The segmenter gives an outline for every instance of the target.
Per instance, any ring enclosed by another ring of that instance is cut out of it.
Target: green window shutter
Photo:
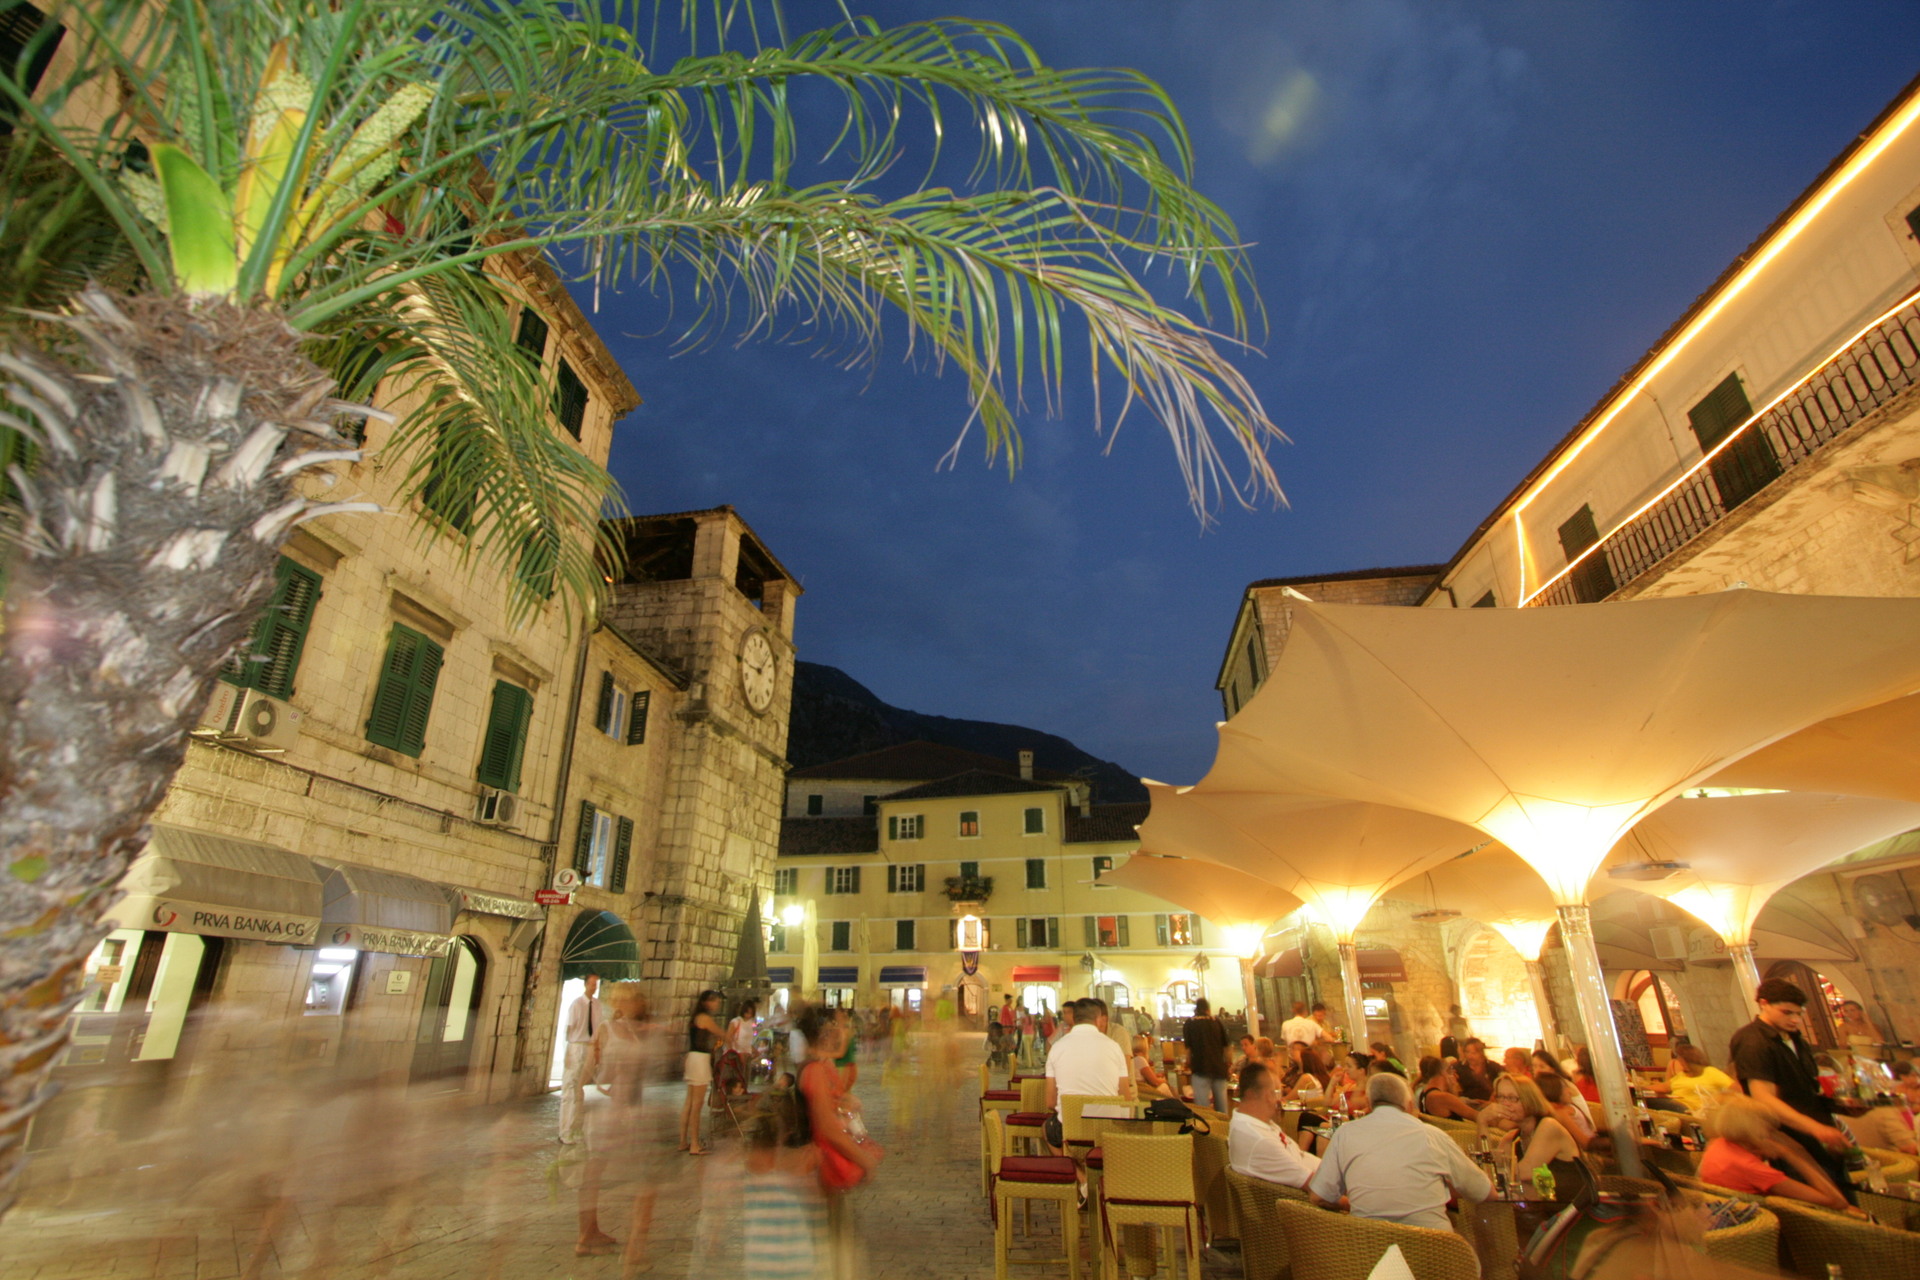
[[[898,891],[899,867],[890,863],[887,867],[887,892],[892,893]]]
[[[1083,916],[1085,948],[1091,950],[1096,948],[1098,944],[1098,935],[1097,918],[1093,916]]]
[[[422,752],[438,674],[445,657],[441,646],[411,628],[397,624],[393,628],[366,727],[368,740],[415,757]]]
[[[1189,915],[1190,943],[1195,946],[1203,946],[1203,923],[1199,915]]]
[[[858,894],[861,890],[861,868],[857,866],[851,868],[851,884],[848,892]]]
[[[596,813],[596,807],[589,801],[583,800],[580,805],[580,817],[572,866],[580,875],[584,881],[590,873],[592,860],[592,847]]]
[[[242,688],[254,688],[275,697],[290,697],[315,605],[321,594],[321,576],[282,556],[276,567],[276,587],[268,606],[254,626],[245,650],[222,668],[221,678]]]
[[[517,791],[532,706],[531,692],[506,681],[496,681],[477,775],[482,784],[506,791]]]
[[[650,703],[650,691],[635,691],[631,698],[629,713],[629,721],[626,739],[628,745],[645,744]]]
[[[543,318],[532,306],[523,308],[519,321],[515,342],[516,346],[527,353],[533,364],[537,367],[542,363],[550,327]]]
[[[830,866],[824,869],[825,880],[824,887],[824,894],[832,896],[835,892],[836,868]]]
[[[603,671],[595,719],[595,726],[605,732],[609,730],[609,722],[615,691],[615,682],[611,671]]]
[[[1117,918],[1117,933],[1118,947],[1130,947],[1128,916],[1120,914]]]
[[[949,950],[956,949],[958,945],[958,922],[957,918],[949,918],[949,940],[947,945]]]
[[[471,473],[474,460],[472,446],[460,449],[449,439],[444,425],[439,432],[426,476],[419,489],[420,500],[425,507],[443,518],[459,532],[467,532],[472,524],[479,486]]]
[[[899,817],[890,815],[888,818],[888,840],[898,840]]]
[[[584,420],[590,397],[586,387],[569,362],[562,358],[557,364],[554,403],[555,412],[562,425],[575,440],[581,439]]]
[[[1169,925],[1168,915],[1164,914],[1155,914],[1156,944],[1161,947],[1166,947],[1170,945]]]
[[[550,599],[554,594],[560,554],[559,531],[553,528],[542,528],[531,534],[521,548],[515,571],[517,582],[531,594],[541,599]]]
[[[1062,934],[1058,917],[1048,917],[1046,923],[1047,941],[1045,945],[1055,948],[1062,946]]]
[[[609,886],[611,892],[620,893],[626,890],[634,824],[630,818],[619,816],[616,820],[616,832]]]

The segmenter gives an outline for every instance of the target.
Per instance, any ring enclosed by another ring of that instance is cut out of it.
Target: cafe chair
[[[1920,1164],[1914,1157],[1889,1148],[1867,1147],[1863,1151],[1866,1157],[1879,1165],[1881,1173],[1889,1185],[1912,1181]],[[1851,1177],[1856,1186],[1866,1186],[1870,1176],[1867,1170],[1852,1172]]]
[[[1324,1210],[1291,1199],[1276,1198],[1270,1206],[1286,1237],[1293,1280],[1365,1280],[1390,1246],[1398,1245],[1412,1273],[1420,1280],[1480,1280],[1479,1262],[1472,1245],[1456,1232],[1395,1224]]]
[[[982,1133],[981,1156],[981,1195],[991,1196],[991,1156],[987,1139],[985,1116],[988,1111],[998,1111],[1004,1114],[1021,1111],[1020,1091],[1016,1088],[1003,1090],[983,1090],[980,1101]],[[986,1070],[983,1066],[983,1079]]]
[[[1229,1157],[1229,1135],[1227,1126],[1221,1124],[1204,1135],[1197,1131],[1192,1135],[1194,1179],[1199,1201],[1202,1206],[1209,1241],[1216,1237],[1237,1238],[1240,1233],[1237,1217],[1226,1181]]]
[[[1838,1264],[1846,1277],[1907,1277],[1920,1275],[1920,1234],[1860,1221],[1835,1212],[1777,1196],[1767,1196],[1763,1204],[1777,1217],[1784,1250],[1797,1274],[1818,1280],[1828,1275],[1828,1264]]]
[[[1014,1200],[1023,1202],[1026,1234],[1030,1234],[1033,1201],[1052,1201],[1060,1206],[1061,1228],[1066,1250],[1064,1257],[1019,1260],[1022,1265],[1047,1265],[1064,1260],[1068,1265],[1068,1280],[1080,1280],[1080,1219],[1078,1209],[1078,1178],[1073,1160],[1064,1156],[1016,1156],[1007,1154],[1007,1133],[999,1112],[988,1112],[986,1123],[993,1168],[991,1202],[995,1229],[995,1280],[1007,1280],[1011,1259]]]
[[[1103,1166],[1103,1154],[1100,1144],[1104,1134],[1110,1127],[1127,1123],[1108,1117],[1087,1117],[1082,1114],[1087,1106],[1122,1106],[1136,1111],[1134,1101],[1117,1095],[1107,1096],[1073,1095],[1062,1097],[1059,1102],[1066,1153],[1084,1166],[1087,1174],[1090,1199],[1097,1200],[1098,1185]]]
[[[1145,1136],[1110,1132],[1103,1137],[1103,1179],[1099,1203],[1101,1275],[1123,1280],[1130,1274],[1127,1259],[1142,1231],[1127,1232],[1129,1227],[1146,1229],[1145,1240],[1183,1230],[1187,1280],[1200,1280],[1200,1255],[1204,1216],[1194,1185],[1193,1142],[1191,1135]]]
[[[1045,1077],[1024,1078],[1019,1085],[1020,1100],[1018,1109],[1005,1116],[1005,1123],[1009,1148],[1017,1141],[1028,1155],[1048,1155],[1044,1138],[1045,1123],[1051,1116],[1046,1104],[1047,1082]]]
[[[1291,1199],[1303,1204],[1309,1203],[1306,1190],[1242,1174],[1228,1167],[1224,1174],[1241,1248],[1244,1280],[1291,1280],[1291,1265],[1285,1235],[1270,1206],[1275,1199]]]
[[[1780,1220],[1766,1208],[1759,1208],[1751,1221],[1709,1230],[1704,1234],[1703,1247],[1709,1259],[1761,1272],[1770,1272],[1778,1266],[1780,1231]],[[1688,1208],[1703,1212],[1709,1201],[1729,1198],[1683,1188],[1682,1195]]]

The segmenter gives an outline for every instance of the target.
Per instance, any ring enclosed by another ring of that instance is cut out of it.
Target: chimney
[[[1020,776],[1023,780],[1032,781],[1034,774],[1034,754],[1032,750],[1021,750],[1018,754]]]

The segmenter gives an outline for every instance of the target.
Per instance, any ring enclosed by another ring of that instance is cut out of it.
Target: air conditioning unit
[[[1649,932],[1656,958],[1670,961],[1675,960],[1684,961],[1689,958],[1689,942],[1686,930],[1671,926],[1652,926]]]
[[[216,683],[212,695],[203,712],[200,723],[193,732],[200,736],[220,737],[228,733],[243,691],[223,680]]]
[[[251,690],[235,690],[240,696],[222,740],[254,751],[274,753],[286,751],[297,744],[305,714],[285,701]]]
[[[516,821],[519,800],[515,794],[488,787],[482,787],[476,803],[475,817],[478,822],[495,825],[510,826]]]

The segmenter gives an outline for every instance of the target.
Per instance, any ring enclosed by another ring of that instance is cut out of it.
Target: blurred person
[[[1835,1027],[1836,1036],[1843,1046],[1864,1047],[1877,1046],[1884,1038],[1879,1030],[1868,1018],[1860,1001],[1846,1000],[1840,1005]]]
[[[1153,1067],[1150,1056],[1151,1044],[1146,1035],[1136,1035],[1133,1040],[1133,1050],[1131,1064],[1136,1096],[1171,1098],[1175,1096],[1162,1073]]]
[[[1402,1078],[1406,1078],[1408,1073],[1404,1065],[1397,1059],[1391,1046],[1383,1041],[1374,1041],[1369,1046],[1371,1061],[1368,1068],[1370,1072],[1377,1066],[1386,1066]]]
[[[1280,1031],[1280,1043],[1288,1045],[1297,1043],[1311,1046],[1317,1044],[1321,1037],[1321,1027],[1309,1014],[1309,1005],[1303,1001],[1295,1001],[1292,1007],[1292,1016],[1283,1022]]]
[[[1497,1086],[1496,1099],[1511,1095],[1518,1112],[1515,1128],[1499,1132],[1498,1141],[1513,1143],[1513,1182],[1525,1186],[1536,1168],[1547,1167],[1553,1174],[1557,1199],[1567,1199],[1587,1183],[1591,1172],[1582,1158],[1586,1146],[1566,1126],[1564,1115],[1554,1107],[1540,1083],[1545,1079],[1570,1088],[1561,1076],[1527,1078],[1508,1073]]]
[[[700,1144],[700,1130],[705,1100],[713,1079],[713,1050],[722,1038],[717,1019],[724,999],[719,991],[705,990],[696,999],[687,1026],[687,1051],[684,1058],[683,1075],[687,1090],[681,1117],[679,1150],[703,1157],[711,1152]]]
[[[608,1010],[597,994],[600,980],[598,975],[589,973],[583,978],[583,993],[569,1004],[564,1027],[566,1046],[564,1053],[558,1140],[569,1145],[580,1139],[584,1122],[581,1110],[585,1085],[593,1081],[583,1074],[590,1046],[599,1026],[609,1020]]]
[[[1727,1074],[1709,1063],[1704,1051],[1690,1044],[1683,1044],[1676,1047],[1668,1063],[1668,1080],[1654,1084],[1655,1089],[1664,1092],[1696,1116],[1704,1116],[1716,1107],[1728,1094],[1737,1090],[1736,1082]]]
[[[1905,1101],[1910,1109],[1920,1110],[1920,1073],[1912,1060],[1902,1060],[1892,1063],[1893,1087],[1895,1096]]]
[[[1419,1080],[1414,1093],[1418,1114],[1477,1123],[1479,1110],[1460,1095],[1458,1079],[1452,1064],[1439,1057],[1428,1056],[1421,1059],[1419,1065]]]
[[[1131,1060],[1133,1034],[1119,1010],[1110,1008],[1101,1000],[1100,1007],[1104,1013],[1104,1018],[1100,1023],[1105,1034],[1119,1047],[1123,1058]]]
[[[1212,1015],[1209,1001],[1204,996],[1195,1002],[1193,1015],[1183,1025],[1182,1038],[1187,1056],[1194,1105],[1207,1106],[1223,1114],[1229,1113],[1228,1040],[1225,1030]]]
[[[1229,1128],[1229,1166],[1239,1173],[1294,1187],[1305,1187],[1318,1168],[1321,1160],[1287,1137],[1276,1120],[1283,1099],[1273,1070],[1256,1062],[1243,1071],[1238,1083],[1237,1100]]]
[[[1755,990],[1756,1018],[1736,1031],[1730,1043],[1730,1059],[1736,1078],[1745,1094],[1761,1104],[1790,1140],[1796,1141],[1845,1196],[1852,1192],[1841,1154],[1852,1147],[1851,1139],[1835,1126],[1832,1106],[1820,1087],[1815,1053],[1801,1032],[1807,996],[1798,986],[1784,979],[1767,979]]]
[[[1036,1033],[1035,1022],[1032,1012],[1023,1006],[1017,1010],[1017,1019],[1016,1062],[1023,1063],[1030,1060],[1027,1051],[1034,1042]]]
[[[807,1059],[798,1081],[802,1112],[818,1159],[817,1178],[826,1199],[829,1240],[837,1275],[844,1270],[844,1260],[852,1245],[847,1226],[843,1195],[871,1175],[886,1155],[877,1145],[863,1139],[864,1126],[857,1127],[842,1092],[842,1077],[834,1061],[844,1047],[839,1042],[842,1031],[828,1011],[814,1006],[801,1015],[798,1023],[807,1043]]]
[[[1011,1041],[1010,1051],[1017,1053],[1020,1042],[1018,1020],[1011,993],[1005,993],[1003,997],[1003,1003],[997,1012],[997,1021],[1001,1029],[1002,1040]]]
[[[1312,1007],[1311,1016],[1320,1028],[1319,1044],[1334,1044],[1340,1039],[1331,1023],[1327,1006],[1322,1002],[1315,1002]]]
[[[589,1105],[586,1129],[588,1150],[579,1195],[577,1257],[610,1253],[620,1243],[600,1228],[598,1210],[602,1187],[612,1187],[633,1197],[627,1213],[628,1234],[622,1265],[629,1275],[644,1266],[656,1192],[646,1162],[642,1112],[643,1091],[651,1070],[646,1000],[639,982],[611,983],[607,1001],[614,1016],[598,1027],[589,1051],[589,1069],[606,1097]]]
[[[1530,1080],[1534,1078],[1531,1055],[1526,1049],[1518,1047],[1510,1047],[1503,1053],[1502,1066],[1507,1074]]]
[[[1529,1081],[1515,1079],[1515,1083],[1530,1083],[1542,1095],[1553,1116],[1573,1137],[1583,1151],[1593,1148],[1598,1136],[1597,1129],[1587,1112],[1572,1103],[1578,1096],[1571,1082],[1556,1074],[1543,1074]]]
[[[841,1076],[841,1093],[849,1093],[858,1080],[857,1044],[850,1011],[843,1007],[832,1011],[833,1021],[840,1032],[840,1051],[833,1064]]]
[[[1563,1081],[1566,1086],[1564,1093],[1565,1102],[1579,1112],[1589,1127],[1595,1127],[1588,1101],[1580,1092],[1572,1077],[1567,1074],[1559,1062],[1544,1050],[1536,1050],[1532,1053],[1530,1064],[1531,1074],[1536,1083],[1548,1076],[1552,1076]]]
[[[1447,1134],[1420,1121],[1411,1113],[1412,1091],[1407,1081],[1399,1075],[1384,1073],[1371,1076],[1366,1083],[1369,1114],[1334,1131],[1327,1153],[1307,1185],[1314,1202],[1330,1207],[1345,1202],[1353,1214],[1361,1217],[1446,1231],[1451,1230],[1446,1208],[1450,1200],[1482,1201],[1494,1190],[1488,1178]]]
[[[1756,1097],[1733,1095],[1720,1102],[1707,1122],[1710,1138],[1700,1163],[1699,1178],[1707,1184],[1753,1195],[1778,1195],[1838,1210],[1856,1212],[1830,1173],[1808,1154],[1803,1145],[1783,1135],[1775,1110]]]
[[[1468,1021],[1464,1016],[1460,1004],[1449,1004],[1449,1015],[1446,1034],[1440,1041],[1440,1056],[1444,1059],[1458,1059],[1461,1055],[1460,1047],[1472,1034]]]
[[[1077,1002],[1063,1000],[1052,1034],[1047,1038],[1046,1051],[1050,1055],[1054,1047],[1073,1029],[1077,1022]]]
[[[1459,1042],[1462,1054],[1456,1068],[1462,1096],[1473,1101],[1486,1102],[1492,1098],[1494,1080],[1503,1073],[1503,1068],[1487,1059],[1485,1043],[1475,1036]]]
[[[1594,1075],[1590,1051],[1584,1046],[1577,1046],[1575,1050],[1575,1069],[1573,1077],[1578,1092],[1590,1103],[1599,1102],[1600,1097],[1597,1079]]]
[[[1043,1002],[1036,1026],[1042,1053],[1045,1047],[1051,1044],[1057,1024],[1051,1006]]]
[[[756,1280],[818,1280],[822,1269],[825,1208],[817,1182],[818,1152],[802,1132],[796,1098],[790,1093],[769,1093],[746,1126],[742,1189],[744,1273]]]

